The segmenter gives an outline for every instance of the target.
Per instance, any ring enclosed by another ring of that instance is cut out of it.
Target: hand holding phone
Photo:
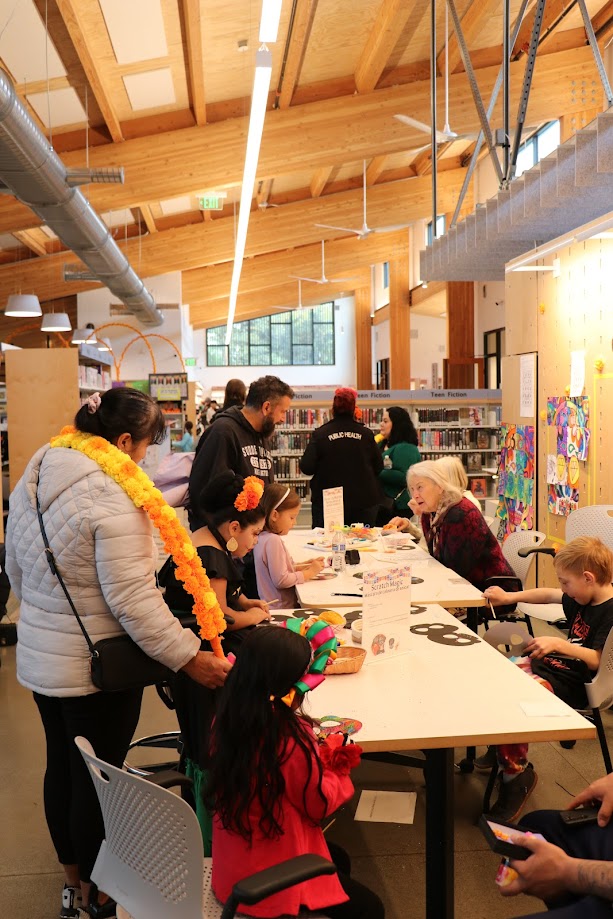
[[[541,834],[526,833],[523,829],[515,825],[492,821],[483,815],[479,819],[479,825],[491,849],[495,852],[509,859],[525,860],[531,856],[531,850],[512,841],[512,837],[514,833],[533,836],[537,838],[544,839]]]

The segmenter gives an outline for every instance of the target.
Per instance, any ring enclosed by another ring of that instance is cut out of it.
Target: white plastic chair
[[[580,536],[593,536],[598,538],[613,551],[613,505],[596,505],[580,508],[572,512],[567,519],[565,537],[568,542]]]
[[[196,815],[186,802],[174,794],[142,778],[123,771],[97,758],[90,743],[82,736],[74,739],[90,771],[103,814],[105,834],[92,874],[92,881],[118,903],[118,914],[136,919],[232,919],[240,902],[252,904],[282,889],[323,874],[333,874],[336,870],[333,864],[318,856],[304,855],[260,872],[236,884],[230,897],[223,908],[211,890],[212,860],[203,858],[202,834]]]
[[[545,541],[546,535],[540,531],[532,530],[518,530],[511,534],[503,544],[502,549],[504,556],[522,582],[524,586],[534,559],[534,554],[523,556],[518,554],[519,549],[527,547],[536,549]],[[517,613],[525,617],[534,618],[553,623],[565,619],[562,604],[535,604],[520,602],[517,607]]]

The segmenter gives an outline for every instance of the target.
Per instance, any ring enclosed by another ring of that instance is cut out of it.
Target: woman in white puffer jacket
[[[114,916],[114,904],[102,895],[90,898],[90,876],[103,836],[102,817],[91,779],[73,738],[85,735],[100,758],[121,767],[139,718],[142,689],[109,693],[98,691],[91,681],[88,646],[59,583],[47,563],[36,507],[37,492],[49,544],[75,606],[92,641],[128,633],[148,655],[175,671],[181,670],[210,689],[222,684],[230,664],[200,650],[200,640],[193,631],[183,628],[165,604],[155,580],[157,556],[149,517],[94,460],[76,450],[45,446],[35,454],[11,496],[6,545],[6,567],[12,588],[21,602],[17,652],[17,677],[33,694],[43,722],[47,744],[47,765],[44,787],[45,811],[52,840],[66,875],[60,914],[65,919],[77,919],[80,890],[92,916]],[[118,388],[90,398],[74,418],[77,430],[102,436],[138,463],[144,456],[148,446],[165,438],[165,423],[158,405],[145,394],[128,388]]]

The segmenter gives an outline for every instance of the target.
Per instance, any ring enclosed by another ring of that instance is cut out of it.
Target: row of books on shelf
[[[456,454],[452,451],[448,451],[450,456],[458,455],[468,473],[478,473],[492,463],[492,456],[491,452],[486,454],[475,452],[464,453],[461,455]],[[435,460],[441,457],[441,452],[437,451],[429,454],[428,450],[420,449],[422,460],[431,459]]]
[[[297,476],[301,475],[299,464],[300,458],[299,456],[275,456],[274,461],[275,475],[279,478]]]
[[[79,365],[78,372],[79,385],[81,388],[98,389],[102,391],[111,388],[111,376],[110,372],[104,371],[99,372],[98,368],[91,366]]]
[[[290,433],[280,433],[277,428],[277,432],[274,436],[271,442],[271,450],[274,452],[303,452],[307,445],[311,435],[311,431],[305,431]]]
[[[439,407],[435,408],[418,408],[413,410],[412,414],[414,423],[419,424],[442,424],[455,425],[478,426],[484,425],[497,426],[501,424],[501,406],[461,406],[453,408]]]
[[[419,446],[420,450],[425,449],[455,450],[462,449],[497,449],[499,445],[497,434],[491,433],[487,430],[472,431],[468,429],[427,429],[422,428],[418,429]]]
[[[305,478],[304,480],[291,481],[287,481],[288,485],[295,489],[295,490],[301,499],[310,499],[310,489],[309,480]],[[283,481],[283,476],[277,476],[277,480]]]

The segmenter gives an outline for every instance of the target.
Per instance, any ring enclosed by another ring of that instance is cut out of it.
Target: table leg
[[[453,785],[454,777],[453,748],[425,750],[426,766],[425,770],[426,790],[426,919],[454,919],[454,812]]]

